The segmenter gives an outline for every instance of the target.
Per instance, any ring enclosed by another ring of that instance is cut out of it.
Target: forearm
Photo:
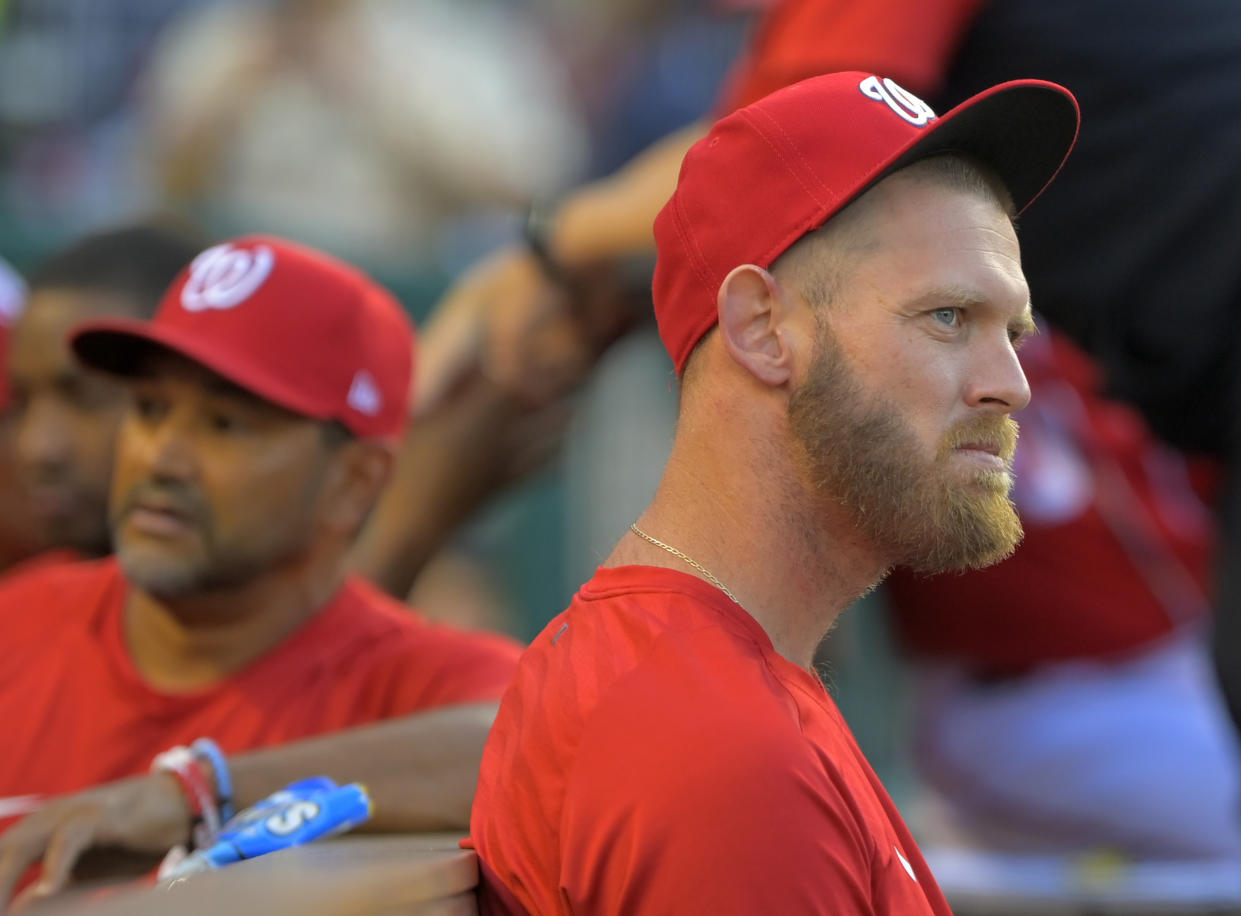
[[[246,808],[294,780],[324,774],[340,783],[363,782],[374,802],[374,816],[364,829],[382,832],[426,832],[467,828],[483,747],[496,711],[495,703],[454,706],[264,750],[232,755],[228,761],[237,808]]]
[[[357,572],[398,598],[405,598],[423,566],[448,537],[497,489],[503,477],[500,431],[515,411],[510,398],[498,387],[477,376],[463,382],[454,396],[432,413],[417,420],[403,443],[393,478],[352,551],[349,562]]]
[[[549,241],[552,255],[560,263],[572,267],[588,265],[594,262],[653,250],[652,224],[657,213],[670,196],[675,186],[681,161],[691,145],[705,135],[708,125],[704,122],[694,122],[658,141],[611,176],[584,186],[569,194],[557,208],[554,231]]]
[[[579,383],[606,346],[633,323],[633,308],[618,308],[630,286],[622,266],[637,256],[654,253],[652,221],[674,189],[680,163],[687,149],[705,133],[705,125],[697,122],[662,139],[610,177],[578,189],[559,201],[540,237],[559,270],[553,278],[532,251],[516,245],[499,250],[464,274],[442,299],[422,333],[415,391],[420,419],[441,406],[467,373],[481,371],[524,404],[544,404]]]

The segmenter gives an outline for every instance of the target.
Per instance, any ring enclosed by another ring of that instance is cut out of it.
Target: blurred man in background
[[[123,413],[109,504],[116,558],[47,564],[12,578],[0,590],[0,626],[6,651],[0,659],[0,720],[8,748],[0,764],[0,794],[35,811],[0,837],[0,905],[32,864],[43,860],[43,878],[29,893],[43,897],[64,887],[80,854],[98,844],[157,854],[187,840],[195,802],[167,771],[144,776],[156,753],[206,737],[217,741],[223,756],[208,759],[216,793],[245,808],[296,778],[318,773],[367,784],[376,804],[375,829],[430,830],[465,826],[494,703],[509,680],[518,647],[501,637],[434,626],[347,572],[346,553],[387,482],[408,411],[413,340],[409,321],[392,298],[362,274],[317,252],[264,236],[216,245],[196,257],[168,291],[154,320],[98,319],[77,327],[72,343],[82,361],[131,385],[132,397]]]

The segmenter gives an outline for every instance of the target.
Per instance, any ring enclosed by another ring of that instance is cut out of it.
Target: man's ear
[[[381,441],[353,439],[336,447],[325,488],[325,519],[329,527],[352,539],[360,529],[385,489],[393,468],[394,447]]]
[[[784,385],[793,375],[793,354],[781,331],[789,305],[779,284],[767,270],[753,265],[742,265],[733,269],[722,282],[718,296],[718,322],[723,343],[732,359],[765,384],[772,386]]]

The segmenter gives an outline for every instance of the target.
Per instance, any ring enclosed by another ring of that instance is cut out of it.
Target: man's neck
[[[324,570],[272,570],[238,586],[212,590],[171,599],[157,597],[136,586],[130,589],[124,608],[124,633],[135,667],[150,685],[171,692],[188,692],[211,687],[280,644],[326,605],[344,578],[339,566]]]
[[[688,555],[720,579],[740,604],[763,627],[779,653],[799,666],[811,669],[816,648],[841,612],[885,576],[888,564],[869,543],[860,538],[843,509],[824,504],[824,500],[811,498],[787,470],[778,467],[779,455],[747,456],[734,449],[700,448],[678,441],[654,500],[637,524],[646,532]],[[621,540],[605,565],[641,564],[678,569],[705,579],[701,572],[665,549],[648,542],[631,532]]]

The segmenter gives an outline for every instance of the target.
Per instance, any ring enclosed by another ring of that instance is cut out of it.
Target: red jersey
[[[228,753],[275,745],[443,705],[498,699],[511,676],[520,647],[504,638],[431,624],[361,580],[350,578],[328,605],[278,646],[216,686],[189,693],[165,693],[148,685],[134,666],[123,634],[123,608],[128,587],[115,559],[41,566],[0,583],[0,729],[4,751],[0,756],[0,830],[6,814],[20,813],[14,796],[59,794],[145,772],[156,752],[209,735]]]
[[[528,649],[504,698],[485,751],[473,810],[471,842],[482,861],[481,907],[484,914],[756,913],[917,916],[950,912],[913,839],[818,678],[780,656],[759,624],[718,590],[691,576],[669,569],[629,566],[600,570]]]

